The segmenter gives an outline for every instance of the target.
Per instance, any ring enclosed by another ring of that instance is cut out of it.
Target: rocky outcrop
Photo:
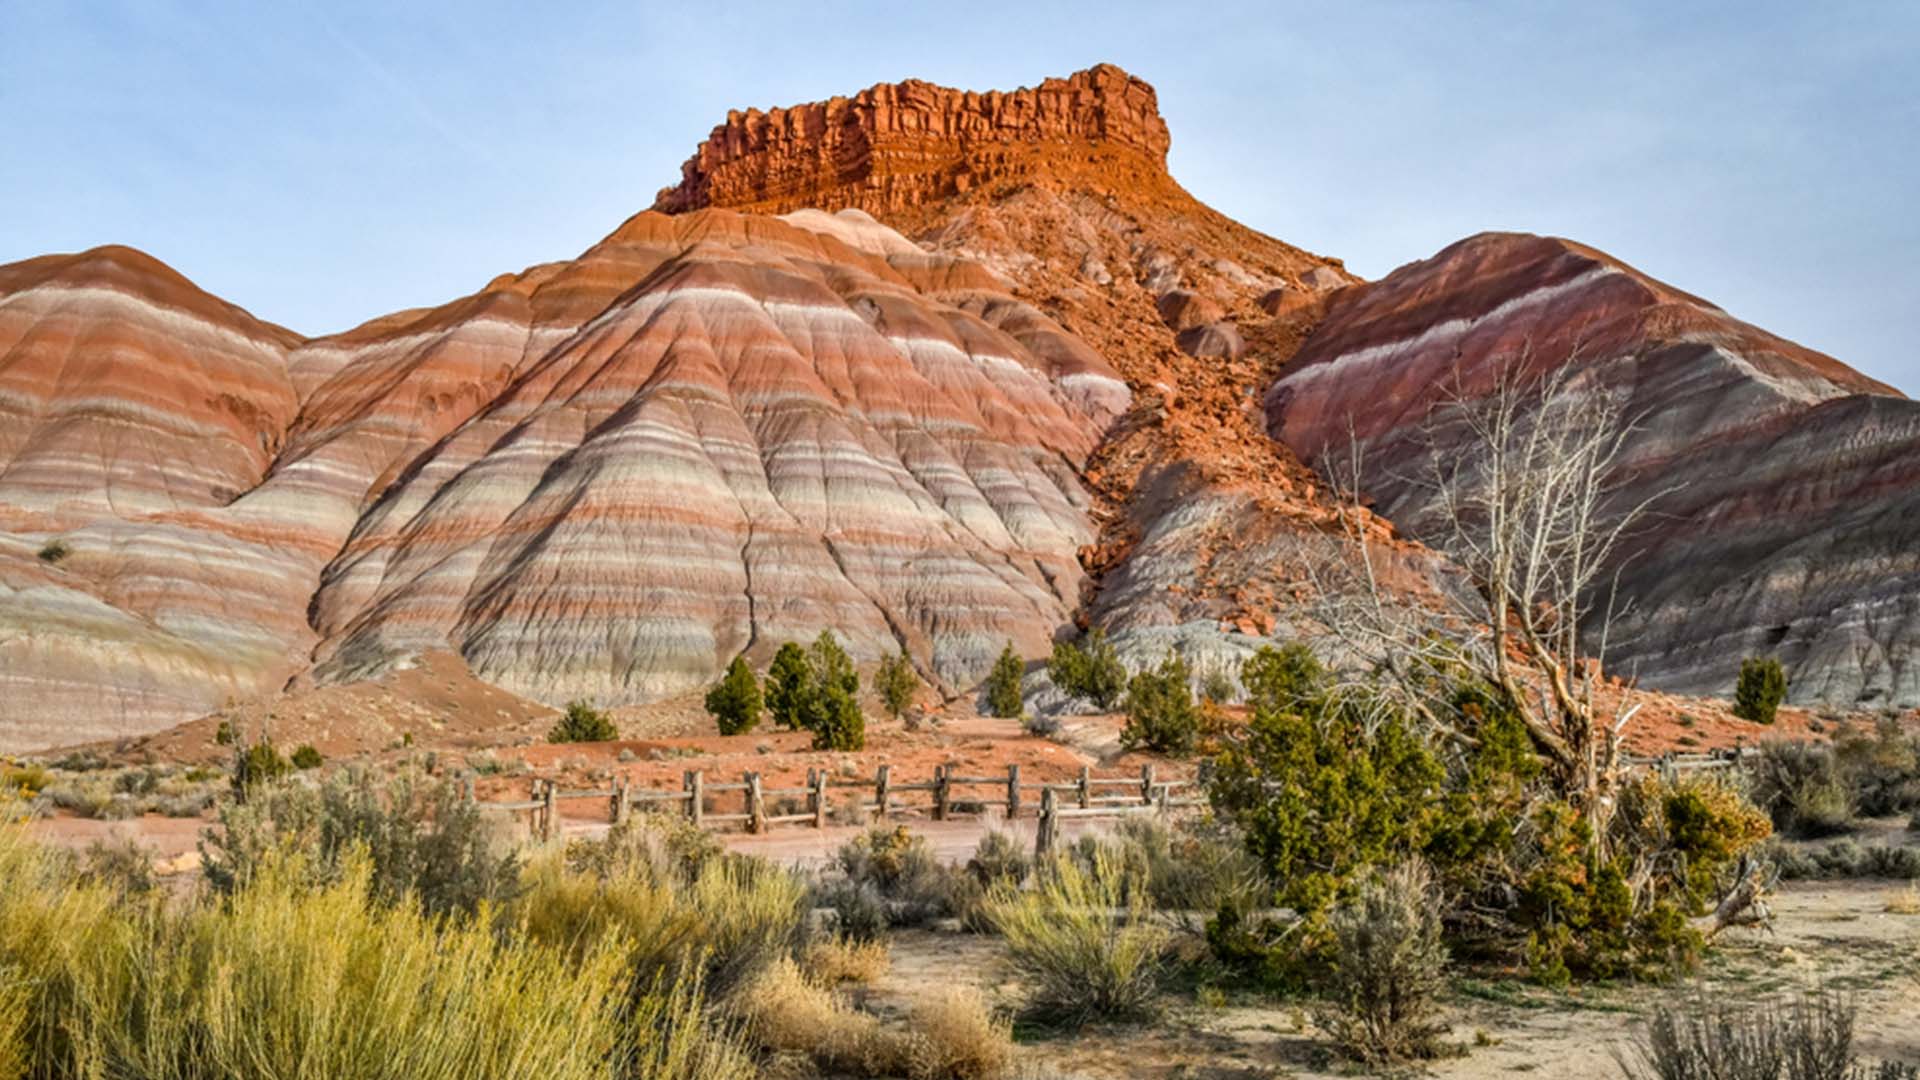
[[[1151,86],[1110,65],[1101,65],[1065,79],[1049,79],[1032,89],[980,93],[951,89],[916,80],[877,85],[853,96],[786,108],[731,112],[683,166],[680,185],[660,191],[654,209],[672,213],[717,206],[780,213],[803,208],[856,208],[878,215],[924,207],[943,198],[1047,168],[1073,154],[1072,146],[1096,146],[1138,159],[1135,168],[1163,171],[1170,138]]]
[[[1836,360],[1766,333],[1595,250],[1560,239],[1490,233],[1466,240],[1375,283],[1343,290],[1265,398],[1270,431],[1311,462],[1345,450],[1350,430],[1364,449],[1365,482],[1377,510],[1419,537],[1433,528],[1431,493],[1416,481],[1429,454],[1453,455],[1454,447],[1429,448],[1428,412],[1445,399],[1484,396],[1504,369],[1525,376],[1573,365],[1578,392],[1610,394],[1634,427],[1614,480],[1625,505],[1658,495],[1647,525],[1631,539],[1619,568],[1619,594],[1634,605],[1616,632],[1609,664],[1651,686],[1693,693],[1726,693],[1744,654],[1778,654],[1790,669],[1794,702],[1920,705],[1920,630],[1913,603],[1920,577],[1920,488],[1913,473],[1920,407]]]

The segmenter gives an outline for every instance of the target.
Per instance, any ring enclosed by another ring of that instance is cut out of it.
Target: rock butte
[[[1105,624],[1136,663],[1178,646],[1201,664],[1228,663],[1299,618],[1303,560],[1333,544],[1333,504],[1309,467],[1347,411],[1389,451],[1430,402],[1435,339],[1455,334],[1484,352],[1527,331],[1559,343],[1580,326],[1671,420],[1635,449],[1642,465],[1690,461],[1689,521],[1731,528],[1670,530],[1646,542],[1648,649],[1632,657],[1660,684],[1719,689],[1730,650],[1787,642],[1799,699],[1909,694],[1913,677],[1889,617],[1913,622],[1913,565],[1893,541],[1913,529],[1910,404],[1831,360],[1770,337],[1582,247],[1536,238],[1479,238],[1359,289],[1341,265],[1241,226],[1197,201],[1166,173],[1168,133],[1148,84],[1107,65],[1028,89],[982,95],[911,81],[807,106],[730,114],[654,204],[577,258],[500,276],[472,295],[311,341],[250,317],[138,252],[116,247],[0,267],[0,749],[148,732],[239,699],[411,670],[457,670],[539,701],[640,702],[700,687],[738,651],[762,662],[777,644],[833,628],[863,661],[905,646],[925,674],[952,693],[967,688],[1007,640],[1032,657],[1074,622]],[[1444,570],[1433,555],[1374,518],[1368,534],[1412,589]],[[1852,531],[1812,532],[1804,510],[1847,515]],[[1420,515],[1382,484],[1377,505],[1417,527]],[[1708,483],[1707,461],[1774,463]]]

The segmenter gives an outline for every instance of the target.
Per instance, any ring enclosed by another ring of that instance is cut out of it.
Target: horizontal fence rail
[[[962,775],[937,765],[929,781],[895,781],[889,765],[880,765],[871,778],[832,778],[826,769],[809,769],[804,787],[766,788],[759,773],[745,772],[740,781],[712,782],[699,769],[684,772],[680,790],[637,789],[625,780],[610,788],[570,790],[539,777],[531,780],[531,799],[508,801],[478,801],[471,776],[465,780],[466,799],[480,811],[532,813],[532,831],[546,841],[560,835],[559,802],[591,800],[606,802],[611,823],[626,823],[636,805],[650,812],[678,812],[699,828],[742,823],[748,833],[761,834],[776,826],[806,825],[820,830],[828,826],[831,794],[849,791],[855,811],[884,819],[900,812],[925,811],[933,821],[946,821],[956,815],[984,812],[988,806],[1003,808],[1006,820],[1018,819],[1031,807],[1037,812],[1036,852],[1044,854],[1055,846],[1061,821],[1168,813],[1205,804],[1202,797],[1175,793],[1199,786],[1194,779],[1157,780],[1153,763],[1128,776],[1095,776],[1085,767],[1076,780],[1053,783],[1023,783],[1019,764],[1009,765],[1003,776]],[[709,796],[739,794],[739,811],[718,812],[708,809]],[[804,799],[804,810],[771,814],[767,799]],[[925,802],[909,803],[897,798],[902,795],[925,795]],[[1038,792],[1037,804],[1027,796]]]

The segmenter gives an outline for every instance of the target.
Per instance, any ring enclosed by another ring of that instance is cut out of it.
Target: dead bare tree
[[[1423,425],[1429,458],[1423,473],[1401,481],[1424,498],[1414,534],[1448,558],[1461,580],[1422,603],[1390,588],[1358,498],[1363,464],[1357,437],[1335,471],[1350,555],[1342,565],[1315,567],[1318,619],[1338,651],[1356,659],[1372,679],[1385,678],[1402,702],[1449,737],[1471,744],[1472,733],[1454,729],[1435,694],[1445,691],[1439,672],[1462,669],[1493,687],[1510,702],[1567,798],[1589,815],[1600,836],[1621,774],[1621,735],[1638,709],[1626,687],[1604,696],[1601,662],[1618,608],[1614,584],[1623,539],[1645,514],[1652,499],[1624,500],[1617,468],[1634,427],[1605,388],[1581,376],[1581,364],[1560,364],[1543,376],[1525,376],[1531,355],[1525,350],[1497,368],[1491,389],[1469,394],[1459,377]]]

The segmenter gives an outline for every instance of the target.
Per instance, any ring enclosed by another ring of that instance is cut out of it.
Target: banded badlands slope
[[[1766,333],[1595,250],[1565,240],[1486,233],[1340,295],[1266,398],[1272,433],[1312,461],[1346,450],[1350,421],[1364,451],[1364,483],[1377,509],[1418,536],[1435,527],[1431,491],[1419,482],[1430,457],[1428,412],[1453,396],[1484,397],[1500,370],[1524,356],[1526,376],[1572,364],[1576,392],[1611,394],[1634,427],[1616,474],[1623,506],[1656,496],[1650,517],[1621,553],[1618,594],[1633,601],[1608,658],[1613,669],[1665,690],[1701,694],[1729,693],[1742,655],[1778,654],[1793,676],[1790,701],[1906,708],[1920,704],[1920,490],[1912,462],[1920,459],[1920,406],[1833,359]]]
[[[5,270],[6,400],[15,411],[0,492],[6,511],[6,689],[0,726],[12,746],[146,731],[303,676],[338,682],[451,648],[482,678],[531,697],[637,701],[700,685],[742,649],[755,656],[831,625],[863,659],[905,644],[937,680],[969,683],[1007,640],[1038,653],[1078,603],[1081,573],[1074,553],[1095,535],[1076,475],[1129,392],[1099,356],[960,260],[925,253],[861,215],[768,218],[713,211],[677,218],[642,213],[578,259],[501,277],[473,296],[308,343],[259,325],[131,251],[80,255],[63,278],[32,262]],[[71,552],[58,560],[37,557],[56,539]],[[116,384],[109,363],[142,373]],[[147,402],[153,385],[176,396]]]
[[[1336,260],[1313,255],[1232,221],[1193,198],[1166,171],[1169,136],[1152,87],[1108,64],[1024,90],[979,95],[910,80],[817,104],[731,113],[683,166],[682,183],[659,193],[656,209],[718,206],[781,212],[798,206],[850,207],[868,212],[932,250],[975,262],[1109,360],[1134,389],[1134,408],[1109,432],[1086,473],[1102,535],[1084,559],[1097,585],[1081,618],[1110,628],[1130,660],[1153,663],[1173,643],[1205,663],[1229,662],[1298,614],[1303,546],[1323,548],[1334,541],[1333,504],[1310,470],[1263,431],[1259,399],[1273,366],[1285,360],[1317,316],[1321,299],[1353,279]],[[1431,557],[1376,522],[1373,534],[1417,582],[1432,572]]]

